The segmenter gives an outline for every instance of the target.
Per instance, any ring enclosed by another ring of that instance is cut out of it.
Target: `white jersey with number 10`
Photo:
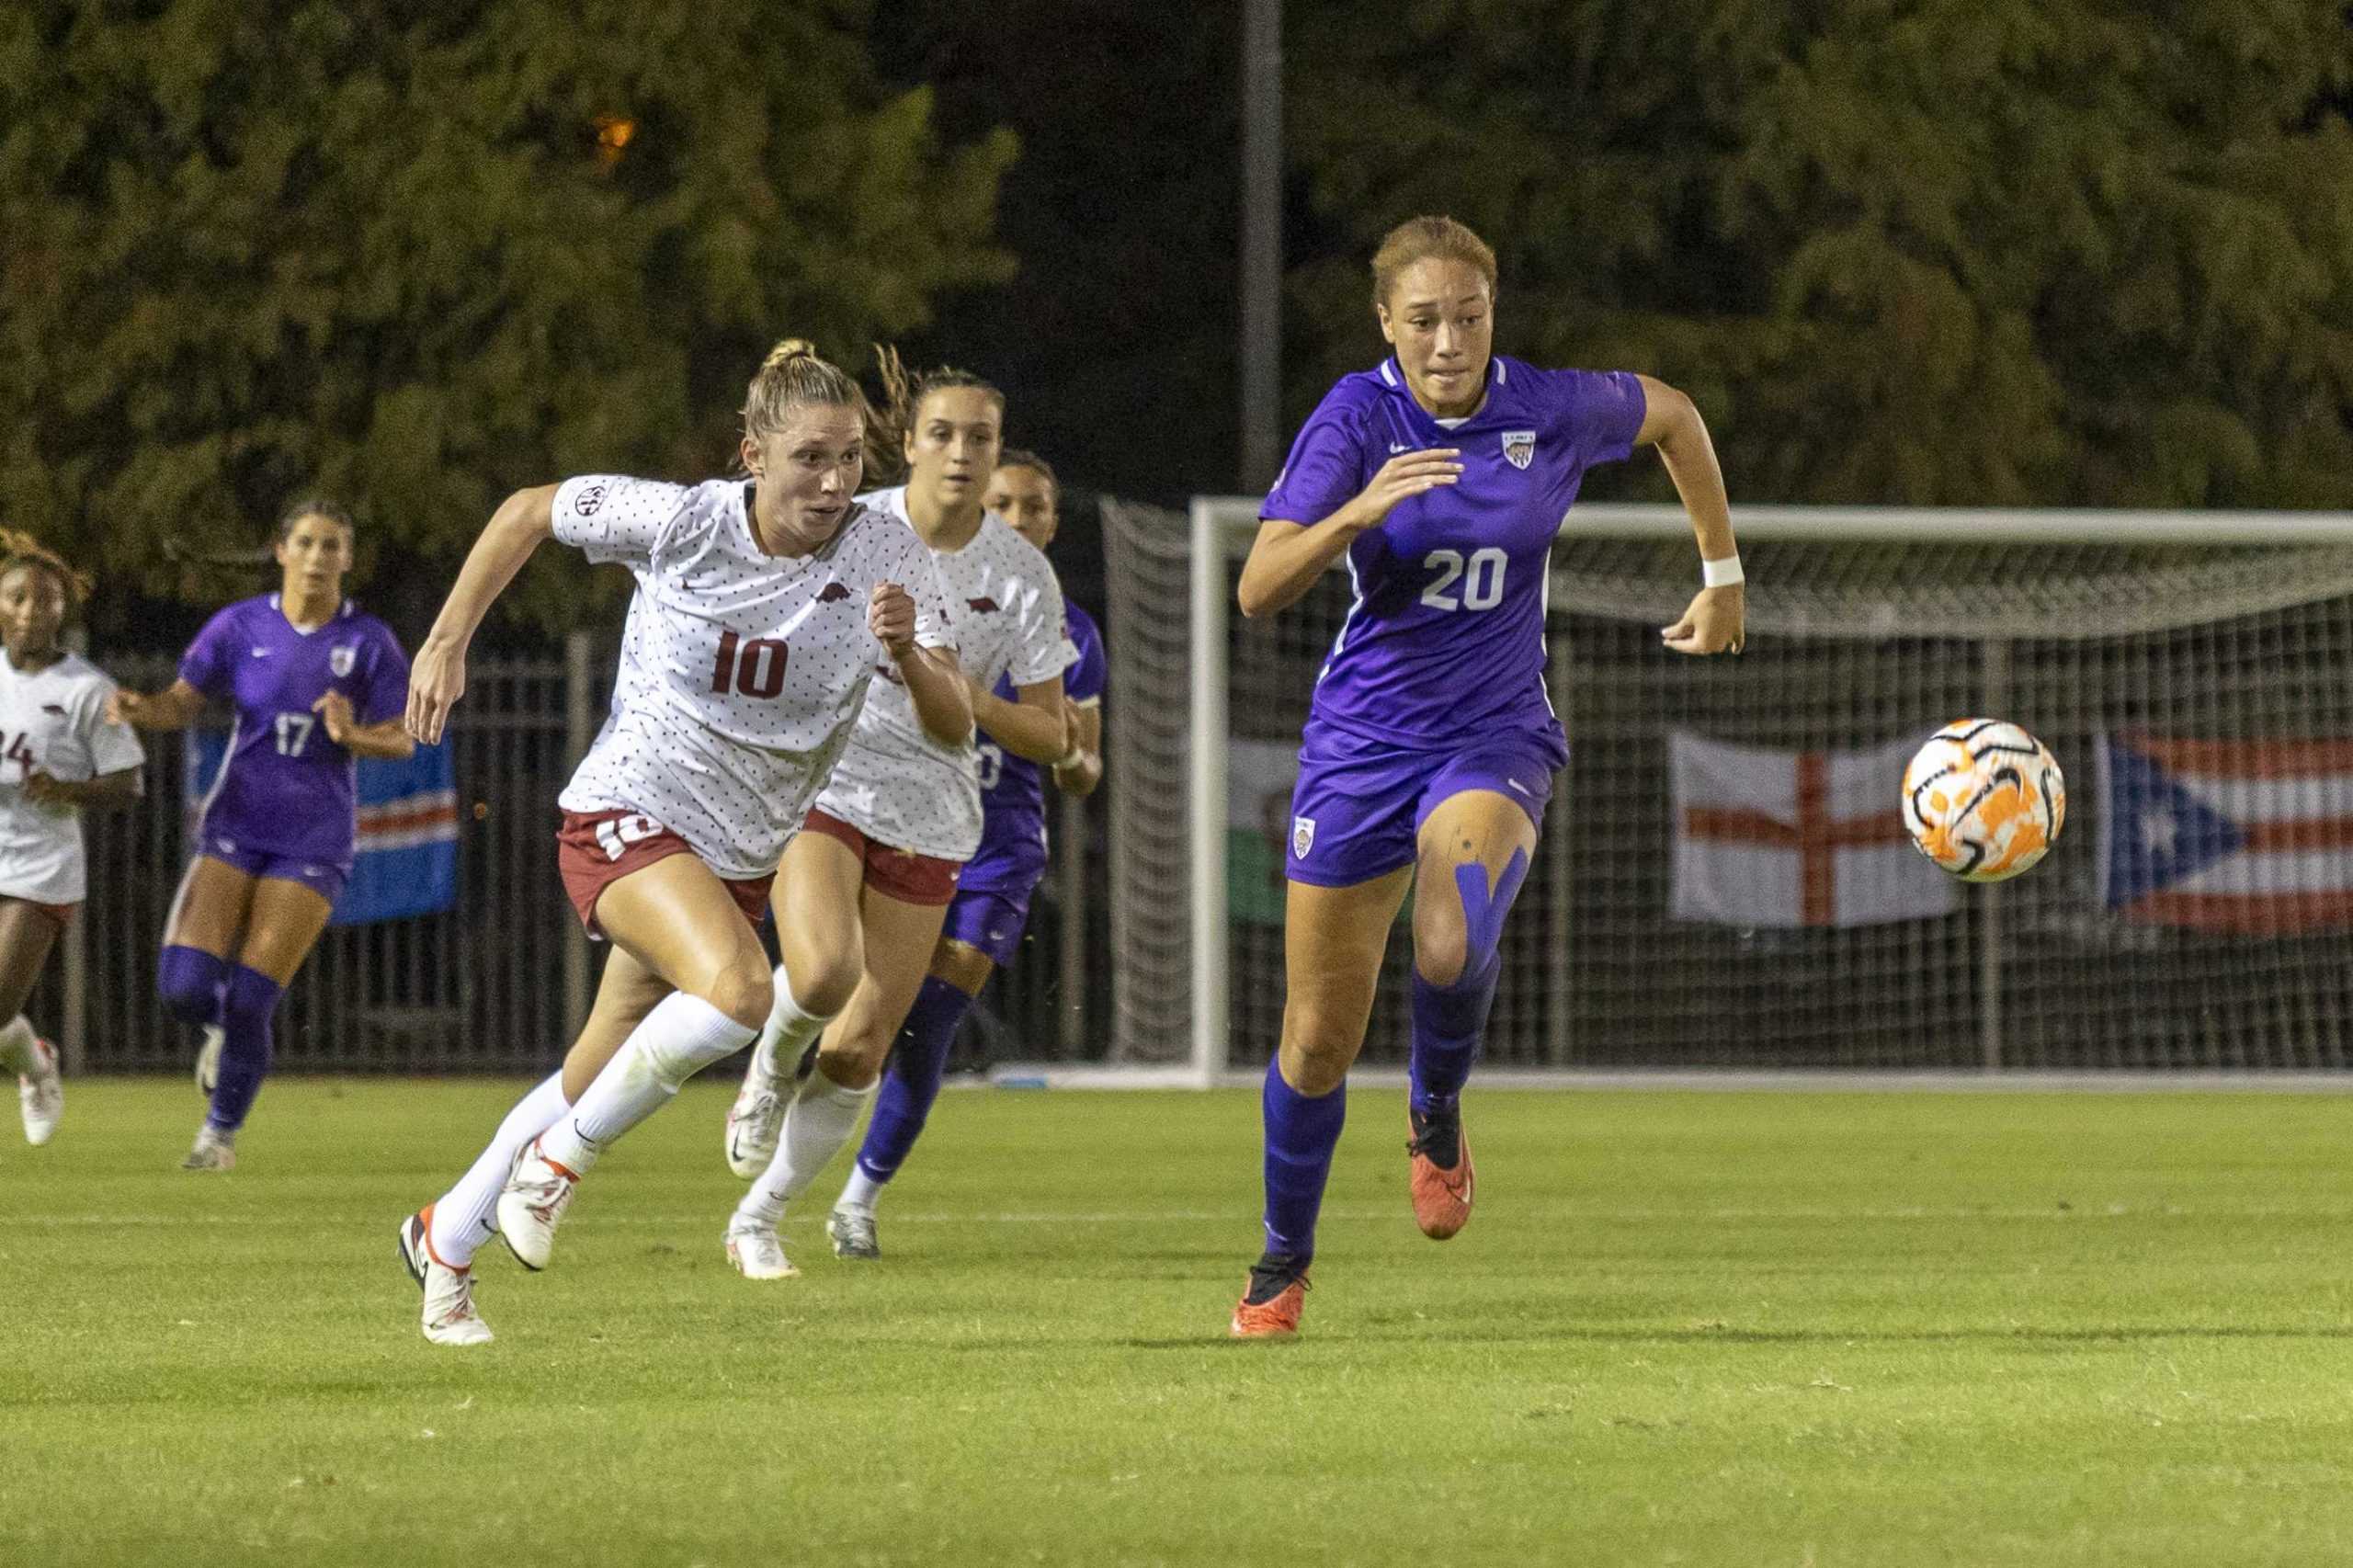
[[[758,548],[747,510],[750,484],[733,480],[684,486],[608,474],[565,480],[552,500],[555,535],[597,562],[627,564],[638,582],[620,650],[610,715],[559,801],[571,812],[621,811],[646,815],[681,836],[719,876],[741,880],[771,873],[849,738],[873,676],[890,659],[867,626],[870,593],[877,583],[898,582],[915,600],[920,644],[953,645],[932,555],[900,520],[870,508],[855,508],[828,544],[804,558],[772,557]]]

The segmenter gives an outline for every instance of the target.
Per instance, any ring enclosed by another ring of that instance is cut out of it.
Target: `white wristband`
[[[1735,553],[1728,557],[1718,560],[1702,560],[1703,585],[1710,588],[1739,585],[1745,583],[1745,575],[1739,556]]]

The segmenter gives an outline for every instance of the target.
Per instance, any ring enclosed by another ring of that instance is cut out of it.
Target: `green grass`
[[[63,1564],[1335,1563],[2312,1565],[2353,1561],[2353,1320],[2343,1244],[2353,1215],[2353,1101],[2334,1096],[1473,1093],[1479,1216],[1444,1247],[1420,1239],[1405,1210],[1401,1096],[1361,1088],[1333,1183],[1303,1337],[1293,1345],[1230,1345],[1223,1324],[1257,1239],[1255,1096],[951,1094],[884,1209],[880,1264],[837,1264],[819,1236],[820,1201],[787,1226],[801,1278],[755,1286],[726,1268],[718,1233],[736,1190],[717,1156],[726,1088],[699,1085],[603,1163],[542,1278],[486,1251],[479,1296],[498,1342],[450,1352],[417,1336],[417,1296],[393,1259],[394,1221],[455,1176],[516,1091],[513,1084],[280,1082],[267,1090],[233,1174],[197,1178],[174,1169],[199,1109],[182,1084],[78,1082],[50,1148],[0,1147],[0,1563]]]

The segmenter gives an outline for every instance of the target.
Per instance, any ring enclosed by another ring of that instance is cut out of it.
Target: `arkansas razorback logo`
[[[846,585],[837,581],[831,581],[820,590],[816,599],[821,604],[845,600],[850,597],[850,592]]]
[[[995,613],[1000,608],[993,597],[983,597],[967,599],[968,607],[976,613]]]

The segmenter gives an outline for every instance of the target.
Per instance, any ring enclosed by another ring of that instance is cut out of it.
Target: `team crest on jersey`
[[[850,591],[847,585],[836,580],[830,581],[822,588],[817,596],[817,603],[835,602],[850,598]]]
[[[1293,820],[1292,841],[1293,855],[1295,858],[1304,858],[1311,850],[1317,824],[1313,819],[1296,815]]]
[[[330,653],[329,664],[332,674],[338,677],[348,676],[356,665],[357,647],[355,643],[335,646]]]
[[[1502,453],[1506,460],[1517,469],[1527,470],[1532,461],[1537,432],[1531,429],[1505,431],[1502,435]]]
[[[1001,608],[993,597],[983,597],[967,598],[968,607],[977,613],[995,613]]]
[[[583,518],[592,516],[600,508],[606,494],[606,486],[600,483],[585,487],[576,494],[574,505],[575,513]]]

